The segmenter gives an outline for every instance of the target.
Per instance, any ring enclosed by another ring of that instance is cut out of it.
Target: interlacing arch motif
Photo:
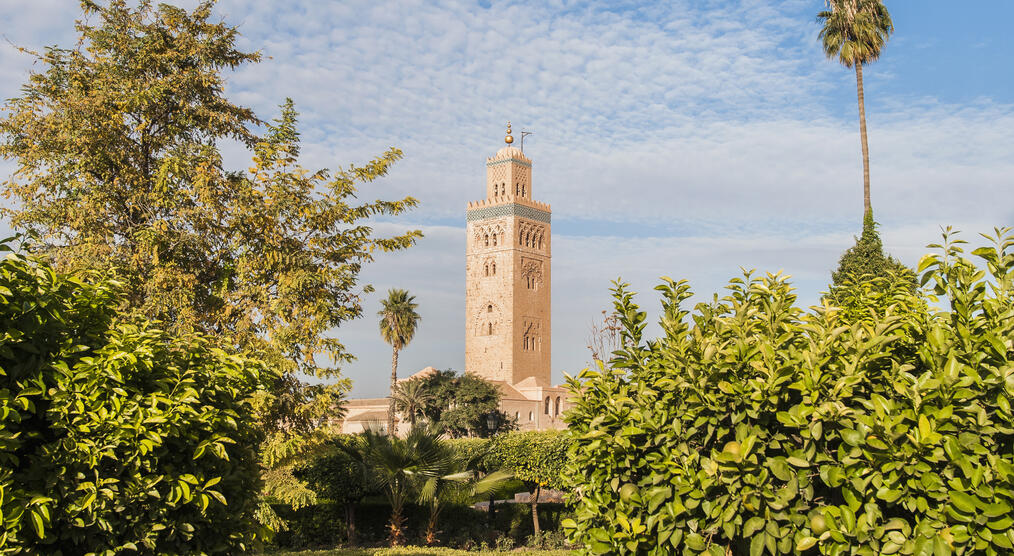
[[[522,331],[523,329],[522,342],[522,349],[525,351],[541,351],[541,325],[537,321],[531,320],[523,320]]]
[[[523,259],[522,262],[521,274],[526,288],[532,290],[538,290],[542,285],[544,279],[543,274],[542,262],[529,259]]]
[[[524,222],[519,225],[518,238],[518,242],[519,246],[540,250],[544,249],[546,228],[542,225]]]
[[[505,245],[506,238],[506,234],[501,224],[492,224],[490,225],[478,226],[474,228],[474,243],[479,247],[487,248],[496,247],[501,245]]]
[[[503,332],[503,325],[501,321],[502,312],[497,304],[492,301],[488,301],[479,307],[473,317],[472,329],[475,336],[491,336],[499,334]]]

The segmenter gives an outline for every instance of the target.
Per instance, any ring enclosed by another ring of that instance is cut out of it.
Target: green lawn
[[[464,555],[488,555],[497,554],[551,556],[571,556],[577,552],[565,550],[529,550],[505,552],[485,551],[468,551],[445,548],[404,547],[400,548],[348,549],[342,549],[315,551],[282,552],[272,553],[272,556],[404,556],[427,555],[445,556]]]

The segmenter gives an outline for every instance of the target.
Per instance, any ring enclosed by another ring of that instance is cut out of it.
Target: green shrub
[[[86,554],[129,549],[167,553],[228,553],[243,549],[252,540],[252,517],[259,484],[256,451],[259,437],[249,399],[268,375],[258,361],[226,354],[198,336],[173,337],[149,325],[111,323],[119,301],[116,283],[57,274],[42,262],[10,254],[0,262],[0,500],[0,553]]]
[[[569,439],[563,431],[527,431],[497,435],[490,440],[484,465],[491,470],[500,469],[511,472],[516,478],[532,486],[542,486],[550,488],[558,488],[562,487],[561,474],[566,457]]]
[[[806,311],[795,306],[791,287],[781,275],[732,280],[727,297],[696,306],[693,315],[679,306],[691,296],[687,283],[668,280],[657,288],[663,294],[662,337],[648,342],[642,337],[646,319],[623,284],[615,288],[615,309],[623,324],[622,347],[608,369],[587,370],[569,384],[580,397],[567,416],[573,440],[565,477],[576,493],[575,519],[565,521],[564,529],[589,552],[750,554],[816,551],[826,554],[885,554],[1010,553],[1014,539],[1014,418],[1010,406],[1014,387],[1014,234],[999,229],[994,246],[972,251],[986,264],[982,272],[946,237],[942,255],[925,256],[918,267],[927,293],[894,290],[892,303],[855,321],[828,305]],[[883,301],[882,294],[869,284],[862,295]]]

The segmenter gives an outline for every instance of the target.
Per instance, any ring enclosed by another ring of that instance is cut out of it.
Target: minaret
[[[533,200],[532,162],[520,150],[512,146],[511,126],[508,121],[504,147],[486,161],[486,199],[467,204],[466,275],[466,370],[487,379],[515,384],[529,377],[546,386],[550,385],[551,369],[550,308],[551,209],[549,205]]]

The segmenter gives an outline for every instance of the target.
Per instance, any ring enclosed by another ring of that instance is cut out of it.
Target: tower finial
[[[508,146],[509,145],[513,142],[513,138],[511,134],[511,124],[509,120],[507,123],[507,129],[505,138],[505,142]]]

